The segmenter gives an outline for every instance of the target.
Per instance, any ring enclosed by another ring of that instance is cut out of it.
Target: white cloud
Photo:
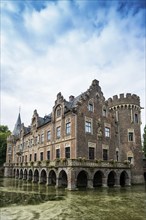
[[[71,7],[70,3],[64,2],[63,5],[60,1],[56,4],[52,3],[47,5],[44,9],[37,11],[33,8],[25,8],[21,15],[22,21],[18,21],[12,16],[5,14],[2,21],[7,21],[8,26],[2,29],[2,88],[4,92],[2,94],[2,115],[1,124],[7,124],[12,130],[14,126],[14,120],[16,120],[19,107],[21,104],[22,112],[22,119],[27,126],[30,123],[33,111],[36,107],[41,117],[51,112],[57,93],[61,91],[66,99],[72,94],[76,96],[85,91],[90,86],[92,79],[97,78],[100,82],[101,87],[106,98],[113,95],[125,92],[137,93],[141,96],[142,106],[144,106],[144,92],[145,86],[144,79],[145,70],[144,37],[142,36],[143,30],[140,24],[142,17],[141,12],[137,13],[135,16],[131,15],[121,18],[115,8],[112,8],[108,11],[104,9],[98,11],[88,18]],[[80,12],[84,9],[86,5],[78,5]],[[11,117],[8,115],[11,111]]]

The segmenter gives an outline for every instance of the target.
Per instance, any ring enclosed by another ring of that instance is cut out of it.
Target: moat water
[[[92,190],[87,190],[83,189],[78,191],[68,191],[64,189],[56,189],[52,186],[48,186],[25,182],[22,180],[9,179],[5,178],[0,178],[0,220],[146,220],[146,185],[128,187],[110,188],[100,188]]]

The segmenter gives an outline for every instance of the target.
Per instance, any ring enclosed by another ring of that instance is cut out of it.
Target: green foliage
[[[143,141],[143,149],[145,157],[146,157],[146,124],[144,128]]]
[[[0,166],[5,162],[6,156],[7,141],[7,138],[10,134],[10,132],[7,126],[1,125],[0,126]]]

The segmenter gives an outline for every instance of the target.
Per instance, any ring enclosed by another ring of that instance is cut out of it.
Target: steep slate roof
[[[44,116],[44,118],[40,117],[38,119],[38,127],[39,127],[46,124],[47,123],[51,121],[51,114]]]
[[[21,128],[21,119],[20,114],[19,112],[18,118],[13,131],[12,133],[14,136],[18,136],[20,134]]]

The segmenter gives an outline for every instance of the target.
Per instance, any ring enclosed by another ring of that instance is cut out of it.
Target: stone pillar
[[[69,168],[71,169],[68,169],[68,185],[67,189],[70,190],[75,190],[76,189],[76,185],[75,174],[75,170],[73,168]]]
[[[47,174],[46,181],[46,185],[50,185],[49,182],[49,176]]]
[[[102,180],[102,185],[103,187],[107,187],[107,177],[103,177]]]
[[[59,188],[59,178],[56,178],[56,183],[55,188]]]
[[[127,178],[126,177],[125,186],[131,186],[131,178]]]
[[[87,188],[92,189],[93,189],[93,179],[88,179],[87,184]]]
[[[116,178],[115,179],[115,185],[113,186],[117,187],[120,187],[120,178],[118,177]]]
[[[38,184],[41,184],[42,182],[41,175],[39,174]]]

